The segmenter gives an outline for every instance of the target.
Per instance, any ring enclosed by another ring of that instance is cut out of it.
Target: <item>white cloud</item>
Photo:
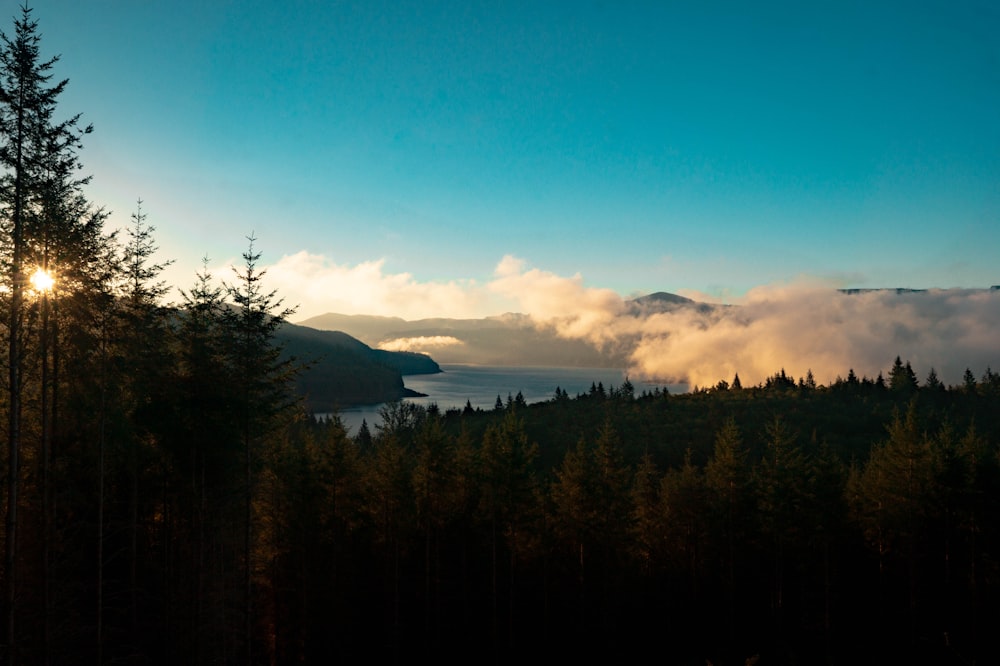
[[[410,320],[434,317],[477,318],[515,312],[530,315],[538,327],[549,328],[564,337],[588,340],[597,347],[629,351],[632,377],[705,386],[738,374],[745,385],[758,383],[782,369],[797,379],[811,370],[819,383],[829,383],[853,369],[857,375],[873,377],[889,368],[896,355],[910,362],[922,381],[932,366],[945,383],[958,383],[967,366],[978,375],[989,366],[1000,370],[1000,347],[995,334],[1000,328],[1000,291],[944,290],[898,294],[893,291],[872,291],[849,295],[837,291],[833,283],[800,276],[794,282],[756,287],[726,306],[707,310],[687,308],[641,316],[630,314],[623,298],[612,290],[586,286],[580,274],[567,277],[528,266],[524,260],[508,255],[499,260],[490,281],[460,280],[422,283],[409,273],[386,273],[384,259],[345,267],[303,250],[266,267],[265,283],[283,297],[287,305],[299,305],[294,321],[329,312],[394,316]],[[445,338],[400,339],[387,344],[397,349],[424,349],[456,342]],[[706,302],[704,295],[685,290],[684,294]]]
[[[783,368],[792,377],[803,377],[810,369],[819,383],[829,383],[853,368],[858,375],[873,377],[888,369],[896,355],[910,362],[922,381],[932,367],[944,381],[956,384],[967,366],[978,374],[1000,359],[1000,347],[995,332],[1000,324],[1000,293],[971,290],[938,290],[919,293],[897,294],[893,291],[872,291],[853,295],[811,286],[779,286],[752,289],[737,307],[703,313],[687,310],[652,317],[643,324],[641,336],[632,356],[633,375],[663,378],[684,378],[690,385],[713,385],[722,378],[730,382],[737,371],[744,385],[758,383]]]
[[[493,293],[473,280],[438,282],[420,282],[408,273],[386,273],[384,260],[367,261],[353,266],[335,264],[322,256],[302,251],[295,254],[283,256],[278,262],[266,267],[265,282],[282,296],[288,306],[298,306],[294,321],[326,313],[381,315],[413,319],[432,317],[483,317],[493,314],[508,304],[500,302]]]
[[[448,347],[465,345],[464,342],[452,336],[417,336],[413,337],[398,338],[382,342],[378,344],[378,348],[389,351],[408,351],[430,353],[437,349]]]

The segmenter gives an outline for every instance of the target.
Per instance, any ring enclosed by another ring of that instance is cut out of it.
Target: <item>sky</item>
[[[739,304],[818,289],[896,287],[949,290],[983,289],[1000,283],[1000,39],[1000,9],[994,2],[859,2],[435,1],[31,0],[44,56],[61,56],[53,74],[70,80],[59,109],[95,126],[81,153],[91,200],[111,211],[110,228],[125,228],[139,201],[155,233],[168,284],[187,290],[204,262],[226,280],[253,238],[268,285],[297,310],[292,322],[327,312],[425,317],[479,317],[510,312],[573,319],[577,335],[605,318],[572,314],[580,305],[620,308],[621,300],[661,290],[712,302]],[[21,3],[6,1],[8,35]]]

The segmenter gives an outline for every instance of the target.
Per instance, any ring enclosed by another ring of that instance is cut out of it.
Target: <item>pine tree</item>
[[[795,435],[780,417],[776,416],[765,427],[765,453],[756,468],[756,483],[762,532],[771,539],[774,568],[772,582],[772,611],[776,629],[780,635],[784,628],[786,576],[786,563],[791,560],[788,554],[789,549],[802,544],[806,508],[811,502],[810,468]]]
[[[691,450],[687,448],[681,468],[669,469],[661,480],[659,492],[663,520],[665,553],[674,569],[681,572],[690,587],[691,598],[697,608],[705,601],[700,597],[706,569],[705,554],[708,536],[709,499],[703,471],[693,463]]]
[[[251,233],[248,248],[243,254],[244,265],[241,271],[234,267],[235,283],[224,283],[225,292],[235,307],[224,309],[224,320],[231,339],[230,359],[233,369],[232,375],[239,392],[238,400],[244,463],[244,563],[244,637],[245,663],[252,663],[253,629],[253,562],[252,551],[254,528],[252,505],[254,489],[254,471],[257,464],[257,449],[264,444],[264,436],[277,425],[277,417],[290,413],[295,401],[291,389],[297,368],[294,359],[283,359],[281,346],[275,340],[276,331],[296,310],[283,307],[283,299],[278,298],[275,291],[265,291],[262,281],[267,272],[257,268],[261,254],[254,248],[255,238]]]
[[[5,236],[1,249],[5,281],[9,286],[5,305],[7,309],[7,393],[8,477],[5,525],[4,608],[4,630],[7,640],[5,657],[8,663],[17,662],[20,652],[17,627],[17,589],[19,584],[18,539],[19,525],[18,510],[21,475],[23,396],[26,357],[25,300],[28,276],[34,262],[45,261],[50,228],[47,223],[87,179],[73,179],[79,165],[76,154],[81,145],[81,136],[91,130],[79,127],[79,115],[60,122],[55,119],[57,103],[68,82],[64,80],[51,85],[52,70],[59,57],[43,60],[40,56],[40,33],[26,4],[14,22],[14,34],[0,37],[0,205],[0,218]],[[50,606],[46,600],[46,629]]]
[[[535,517],[537,483],[533,468],[538,452],[537,444],[529,443],[523,421],[516,410],[508,410],[495,422],[488,425],[482,439],[481,456],[483,474],[480,498],[480,509],[490,529],[494,648],[500,648],[498,604],[500,591],[499,584],[501,546],[505,544],[507,551],[507,583],[505,587],[508,603],[507,625],[508,629],[506,645],[510,647],[514,640],[513,614],[519,557],[530,548],[530,526]]]
[[[640,460],[633,478],[630,492],[633,511],[632,517],[629,523],[633,537],[634,558],[637,559],[644,574],[649,575],[658,561],[660,549],[659,538],[661,531],[661,519],[659,511],[659,487],[660,475],[650,454],[646,451]]]
[[[455,511],[455,496],[454,483],[455,454],[451,439],[446,435],[441,417],[426,418],[415,436],[416,464],[413,473],[413,488],[417,523],[424,535],[424,592],[425,596],[424,639],[436,649],[440,648],[441,635],[439,626],[432,627],[432,617],[438,617],[433,611],[440,608],[442,594],[439,583],[441,578],[440,565],[441,538]]]
[[[712,535],[721,535],[725,542],[724,566],[728,596],[727,600],[728,626],[730,638],[734,635],[736,625],[737,545],[745,543],[745,534],[753,528],[749,524],[752,505],[751,477],[747,451],[735,419],[729,416],[716,435],[713,452],[705,468],[705,481],[709,492],[710,514],[714,523]]]
[[[917,389],[918,383],[913,370],[908,360],[904,365],[899,356],[897,356],[891,369],[889,375],[889,389],[904,396],[909,396]]]
[[[167,309],[163,301],[168,289],[161,277],[162,272],[172,261],[156,262],[154,258],[158,249],[153,236],[155,226],[148,224],[139,198],[128,229],[121,262],[123,268],[119,336],[117,344],[123,369],[122,405],[128,415],[130,430],[129,441],[123,443],[127,450],[127,475],[130,481],[128,505],[129,545],[128,593],[129,603],[129,635],[137,636],[139,583],[138,576],[140,514],[146,514],[140,508],[140,488],[145,485],[140,469],[155,468],[151,461],[163,453],[159,446],[162,433],[170,418],[161,408],[168,403],[163,391],[168,384],[167,373],[174,366],[169,355]]]
[[[887,438],[875,447],[861,473],[854,481],[852,508],[865,533],[866,538],[879,554],[880,599],[884,591],[887,571],[897,562],[889,559],[894,554],[901,555],[907,583],[909,630],[913,630],[916,619],[916,561],[917,547],[927,516],[932,480],[932,459],[927,441],[920,431],[916,418],[916,402],[910,401],[905,417],[896,412],[887,429]]]

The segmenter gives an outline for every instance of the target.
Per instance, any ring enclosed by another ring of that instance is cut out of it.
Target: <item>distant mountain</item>
[[[895,288],[847,288],[843,289],[838,289],[839,292],[850,295],[854,295],[872,292],[894,292],[899,295],[914,293],[926,293],[928,289]]]
[[[296,388],[305,398],[309,409],[315,412],[324,412],[347,406],[380,403],[416,395],[404,387],[402,375],[437,373],[441,371],[439,365],[427,355],[409,352],[396,352],[374,349],[350,335],[338,331],[318,330],[307,326],[286,323],[277,330],[276,340],[284,346],[284,355],[309,364],[297,379]]]
[[[586,341],[559,337],[554,331],[538,329],[528,315],[512,314],[475,319],[430,318],[410,321],[395,317],[327,313],[304,320],[300,325],[322,330],[344,332],[374,347],[384,346],[407,339],[424,338],[414,344],[425,349],[438,363],[520,366],[622,368],[627,365],[627,348],[599,350]],[[657,292],[626,302],[626,315],[639,316],[691,307],[701,309],[718,307],[665,292]]]
[[[632,299],[626,303],[627,312],[634,316],[642,316],[662,312],[668,312],[683,308],[694,308],[701,312],[705,312],[728,306],[719,305],[700,302],[675,294],[667,292],[655,292],[650,294]]]
[[[585,341],[560,338],[553,332],[536,329],[528,316],[515,314],[477,319],[458,319],[438,318],[409,321],[397,318],[329,313],[305,320],[300,324],[319,329],[344,331],[373,346],[381,346],[407,339],[424,338],[423,342],[415,343],[418,348],[423,348],[440,363],[516,366],[593,367],[622,367],[625,359],[621,355],[601,353]]]
[[[642,307],[653,306],[659,306],[694,305],[697,303],[690,298],[667,292],[656,292],[633,299],[629,302]]]

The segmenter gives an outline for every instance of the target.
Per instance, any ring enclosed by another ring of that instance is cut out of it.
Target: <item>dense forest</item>
[[[107,230],[108,212],[86,198],[80,153],[90,128],[75,114],[58,121],[57,102],[67,83],[51,78],[56,60],[41,57],[38,28],[25,7],[0,45],[0,304],[5,362],[3,474],[2,655],[4,664],[124,663],[171,664],[398,663],[509,663],[546,660],[633,664],[989,663],[997,660],[1000,613],[1000,377],[989,368],[969,370],[960,385],[944,385],[930,368],[923,380],[899,357],[874,379],[847,374],[828,385],[778,372],[761,384],[743,387],[737,376],[685,394],[635,390],[629,381],[574,396],[554,386],[552,399],[530,405],[520,396],[498,397],[495,409],[437,410],[399,401],[385,405],[379,425],[350,437],[338,419],[315,419],[302,393],[300,361],[285,352],[279,335],[291,311],[263,283],[253,236],[231,281],[217,286],[205,268],[171,305],[141,200],[124,231]]]

